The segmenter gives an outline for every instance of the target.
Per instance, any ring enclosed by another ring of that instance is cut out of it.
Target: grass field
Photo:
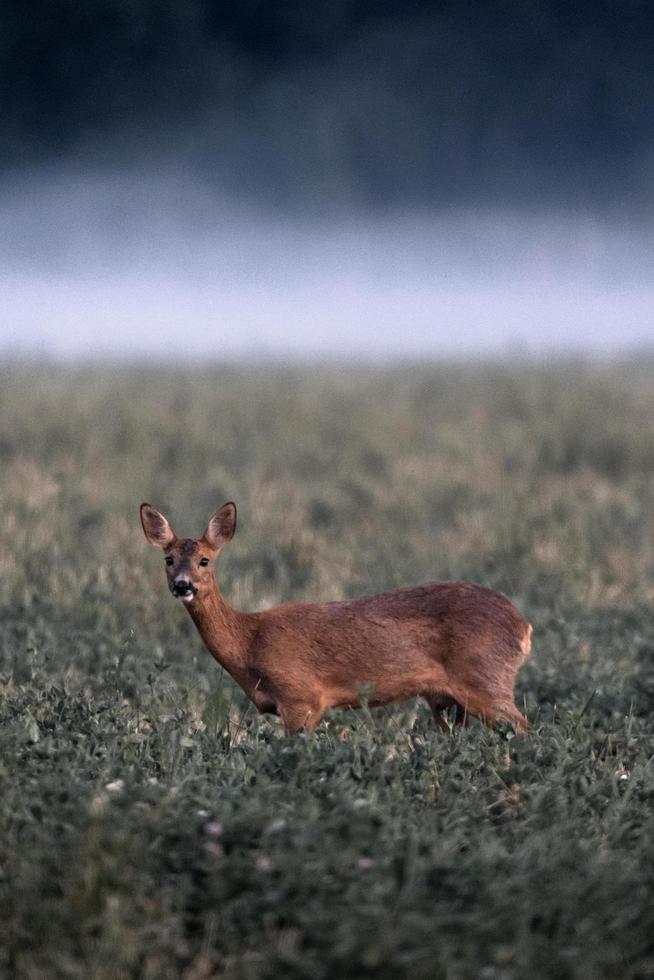
[[[617,365],[353,368],[184,369],[1,367],[0,379],[0,976],[10,978],[243,980],[381,978],[516,980],[520,978],[654,978],[654,361]],[[425,705],[409,704],[386,710],[332,713],[313,737],[284,736],[275,720],[260,717],[206,653],[186,613],[167,593],[162,556],[145,542],[137,514],[142,499],[165,511],[180,534],[199,535],[211,513],[228,498],[239,504],[238,534],[219,559],[220,586],[233,606],[254,610],[289,599],[338,599],[433,579],[468,578],[506,592],[534,627],[533,654],[519,675],[516,699],[533,726],[524,739],[474,724],[446,735],[435,729]]]

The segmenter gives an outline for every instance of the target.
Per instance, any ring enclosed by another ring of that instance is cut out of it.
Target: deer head
[[[146,502],[142,504],[140,510],[141,521],[146,538],[153,545],[163,549],[168,585],[173,596],[188,604],[206,597],[215,587],[213,571],[213,562],[224,544],[234,536],[236,525],[236,508],[234,503],[228,502],[221,507],[210,520],[203,535],[199,539],[178,538],[165,516]]]

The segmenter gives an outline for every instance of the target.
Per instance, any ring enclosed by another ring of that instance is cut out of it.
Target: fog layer
[[[257,205],[244,206],[172,171],[77,174],[61,169],[6,178],[0,188],[2,291],[0,353],[73,358],[110,355],[169,359],[247,356],[433,356],[505,354],[530,355],[576,351],[611,353],[650,345],[654,337],[653,224],[632,218],[600,217],[571,210],[530,212],[516,209],[392,210],[374,216],[341,210],[315,215],[306,210],[289,217]]]

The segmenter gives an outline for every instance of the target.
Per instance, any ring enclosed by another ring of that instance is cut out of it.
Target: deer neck
[[[231,674],[237,674],[248,667],[248,653],[252,637],[252,629],[249,621],[251,617],[230,607],[221,594],[215,582],[208,595],[189,604],[187,609],[205,645],[214,658]]]

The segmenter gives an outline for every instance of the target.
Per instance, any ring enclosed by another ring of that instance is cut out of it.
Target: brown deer
[[[429,583],[347,601],[320,603],[289,603],[258,613],[242,613],[230,607],[218,588],[212,565],[221,548],[235,535],[236,507],[230,501],[215,513],[200,539],[178,538],[165,517],[146,502],[141,507],[141,520],[147,541],[163,549],[170,592],[184,603],[209,652],[236,681],[259,710],[280,715],[287,732],[316,728],[328,708],[360,706],[363,690],[371,692],[367,703],[374,706],[423,696],[441,729],[449,729],[441,711],[453,707],[459,723],[474,715],[488,725],[505,720],[518,732],[526,731],[527,721],[513,703],[514,676],[529,653],[532,629],[505,596],[469,582]]]

